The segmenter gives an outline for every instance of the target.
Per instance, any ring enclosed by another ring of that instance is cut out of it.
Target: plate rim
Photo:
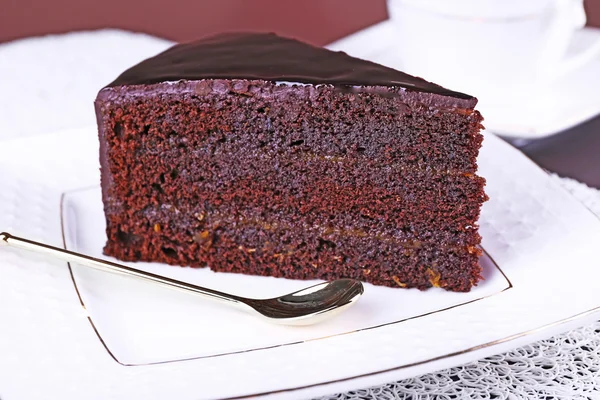
[[[574,321],[582,319],[600,312],[600,305],[593,308],[542,326],[515,334],[506,337],[443,355],[430,358],[399,366],[387,368],[383,370],[369,372],[344,378],[339,378],[334,380],[305,385],[292,388],[280,389],[273,391],[262,392],[239,396],[221,398],[218,400],[232,400],[254,398],[268,396],[296,391],[300,391],[317,387],[330,385],[379,375],[427,364],[429,363],[460,356],[489,348],[498,345],[511,342],[538,333],[542,333],[554,327],[567,324]]]

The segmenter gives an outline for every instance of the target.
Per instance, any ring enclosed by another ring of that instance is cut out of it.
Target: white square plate
[[[192,296],[138,280],[78,266],[73,269],[74,282],[99,336],[117,361],[126,365],[141,365],[187,359],[217,356],[284,345],[295,345],[304,341],[320,339],[401,322],[444,310],[498,294],[512,286],[487,254],[481,259],[485,280],[469,293],[454,293],[437,288],[426,291],[396,289],[365,284],[365,295],[353,308],[334,319],[320,324],[300,328],[274,325],[239,311]],[[176,279],[248,297],[268,298],[302,289],[320,281],[303,281],[225,273],[216,273],[208,269],[176,268],[168,265],[152,263],[126,263],[132,267]],[[68,192],[63,197],[62,210],[64,233],[67,249],[102,258],[102,250],[106,241],[104,217],[100,186]]]
[[[484,205],[481,220],[482,245],[490,257],[483,259],[486,280],[469,294],[382,288],[367,285],[365,295],[356,306],[324,325],[299,328],[272,326],[240,313],[181,294],[130,279],[72,266],[72,277],[67,264],[5,249],[0,252],[0,355],[0,381],[8,399],[82,398],[143,399],[176,398],[181,399],[226,398],[256,395],[303,398],[374,385],[463,363],[560,332],[598,316],[600,301],[596,285],[600,277],[596,248],[600,235],[600,222],[592,213],[549,179],[548,175],[511,146],[488,133],[478,161],[491,200]],[[2,142],[0,149],[0,205],[0,229],[19,235],[99,256],[104,240],[104,223],[98,187],[97,141],[94,127],[40,137]],[[217,273],[206,270],[139,263],[135,267],[214,288],[254,296],[276,294],[307,286],[309,282]]]

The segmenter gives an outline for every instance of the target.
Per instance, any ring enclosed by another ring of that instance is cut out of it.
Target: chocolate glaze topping
[[[476,101],[472,96],[449,90],[420,78],[371,62],[352,57],[342,52],[335,52],[272,34],[258,33],[225,33],[192,42],[176,45],[165,51],[134,66],[123,73],[108,86],[141,85],[171,81],[213,79],[256,79],[268,81],[284,81],[311,84],[330,84],[336,86],[374,86],[401,87],[411,90],[468,100],[473,106]]]

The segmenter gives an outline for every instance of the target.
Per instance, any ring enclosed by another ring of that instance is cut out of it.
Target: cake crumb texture
[[[358,90],[340,90],[338,86],[280,84],[258,79],[206,79],[147,85],[103,88],[96,102],[101,144],[102,183],[108,238],[104,253],[128,261],[150,261],[222,271],[300,279],[354,278],[378,285],[425,289],[433,286],[455,291],[467,291],[481,279],[478,221],[482,202],[486,200],[483,178],[476,175],[476,159],[481,143],[481,115],[471,107],[434,107],[422,100],[423,94],[396,87],[365,87]]]

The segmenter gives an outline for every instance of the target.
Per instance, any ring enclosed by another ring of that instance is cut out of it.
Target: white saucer
[[[564,76],[553,84],[541,90],[531,91],[524,89],[522,93],[516,93],[512,102],[500,103],[481,98],[478,107],[485,119],[484,124],[487,129],[501,135],[529,139],[539,138],[563,131],[586,121],[600,114],[600,50],[596,57],[580,68]],[[402,70],[399,54],[402,50],[394,48],[395,31],[390,21],[385,21],[344,38],[326,47],[346,52],[350,55],[369,60],[394,68]],[[575,34],[572,46],[569,51],[575,52],[582,47],[600,40],[600,29],[592,28],[585,28]],[[451,89],[460,91],[460,87]],[[470,93],[477,97],[478,93]]]

